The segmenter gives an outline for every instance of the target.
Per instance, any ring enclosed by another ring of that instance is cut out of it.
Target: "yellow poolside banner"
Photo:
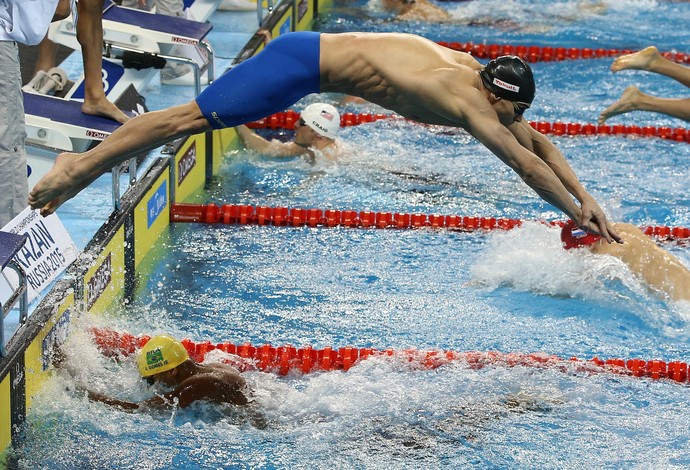
[[[118,298],[124,293],[125,277],[124,250],[124,227],[120,227],[88,270],[83,280],[84,311],[95,313],[103,313]]]
[[[226,128],[212,132],[212,146],[213,175],[218,174],[221,165],[226,154],[232,150],[239,149],[240,147],[240,141],[235,128]]]
[[[149,252],[160,236],[169,225],[170,202],[169,193],[170,180],[168,172],[163,172],[156,180],[138,203],[134,211],[134,268],[137,269],[142,261]]]
[[[69,293],[58,306],[56,314],[51,317],[24,352],[25,370],[32,372],[26,374],[25,394],[26,404],[26,410],[30,407],[33,399],[40,390],[44,383],[49,377],[50,362],[54,345],[63,343],[67,335],[70,322],[73,318],[75,310],[74,293]]]
[[[293,17],[293,7],[291,4],[285,11],[281,17],[277,19],[273,26],[269,31],[274,39],[283,34],[291,32],[295,30],[294,26]]]
[[[206,134],[198,134],[190,137],[184,142],[175,155],[171,168],[174,176],[172,183],[175,187],[173,192],[176,201],[183,201],[193,193],[199,189],[204,187],[206,180]]]
[[[294,0],[294,31],[303,31],[311,29],[313,20],[314,19],[316,0]]]
[[[0,455],[3,453],[3,450],[7,449],[11,443],[12,434],[11,411],[11,401],[10,396],[11,386],[11,378],[9,373],[0,383]],[[0,466],[3,464],[3,460],[0,456]]]

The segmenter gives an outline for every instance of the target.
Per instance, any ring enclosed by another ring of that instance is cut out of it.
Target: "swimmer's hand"
[[[622,237],[617,233],[612,225],[607,219],[603,211],[593,199],[583,201],[581,205],[581,211],[580,220],[575,220],[579,227],[590,232],[600,235],[606,239],[610,243],[614,242],[623,243]]]

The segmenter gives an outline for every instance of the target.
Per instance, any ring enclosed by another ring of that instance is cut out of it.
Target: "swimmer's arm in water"
[[[145,401],[137,403],[114,398],[101,393],[86,389],[87,396],[90,400],[98,402],[121,409],[125,411],[133,411],[141,409],[158,409],[170,407],[176,404],[175,391],[161,396],[157,395]],[[192,403],[190,402],[185,406],[179,405],[184,408]]]
[[[246,382],[238,375],[231,380],[222,380],[212,374],[204,374],[186,379],[172,391],[138,403],[130,402],[114,398],[101,393],[86,389],[85,390],[89,399],[122,409],[126,411],[132,411],[140,409],[157,409],[169,407],[177,404],[182,408],[186,408],[196,401],[208,401],[224,403],[231,403],[237,405],[248,405],[248,400],[245,394]]]
[[[106,395],[101,393],[86,389],[87,396],[90,400],[102,403],[128,411],[136,410],[140,408],[140,404],[117,399]]]
[[[238,134],[248,149],[255,151],[261,154],[273,157],[295,157],[300,156],[306,153],[306,149],[292,142],[282,142],[274,139],[270,141],[267,140],[244,125],[240,125],[235,128]]]
[[[546,163],[558,178],[569,193],[573,195],[580,203],[581,214],[580,219],[572,219],[581,227],[601,235],[610,243],[614,241],[622,244],[622,239],[613,226],[607,219],[603,211],[597,202],[584,188],[564,156],[556,146],[546,137],[536,130],[524,119],[519,122],[514,122],[509,128],[523,147],[531,151]]]

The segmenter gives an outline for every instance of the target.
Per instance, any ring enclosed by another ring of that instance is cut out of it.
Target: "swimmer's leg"
[[[77,38],[82,50],[84,73],[84,101],[82,105],[82,111],[86,114],[105,117],[123,123],[130,118],[113,103],[107,99],[102,79],[102,45],[103,31],[102,22],[103,0],[80,0],[77,5],[79,19],[77,23]]]
[[[151,150],[175,138],[206,131],[211,129],[209,122],[203,117],[199,108],[194,100],[185,104],[159,111],[154,111],[135,117],[124,124],[93,149],[81,154],[64,154],[59,155],[54,166],[35,186],[29,194],[29,205],[33,208],[40,208],[43,215],[51,214],[63,203],[74,196],[101,175],[119,163]]]
[[[253,57],[244,61],[222,75],[210,85],[195,99],[207,121],[216,129],[235,126],[260,119],[276,112],[283,111],[306,95],[320,92],[320,33],[303,31],[284,34],[270,42],[265,49]]]
[[[621,70],[630,69],[643,70],[664,75],[674,79],[687,87],[690,87],[690,68],[669,60],[659,53],[656,47],[650,46],[640,51],[617,58],[611,66],[611,71],[615,73]]]
[[[646,111],[669,115],[690,122],[690,98],[683,99],[661,98],[655,97],[644,93],[634,86],[629,86],[624,92],[620,98],[600,114],[598,122],[601,126],[605,121],[611,117],[633,111]]]

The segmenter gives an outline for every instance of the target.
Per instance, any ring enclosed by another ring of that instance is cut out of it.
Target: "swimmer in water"
[[[239,125],[235,129],[247,148],[271,157],[291,157],[304,156],[311,164],[316,161],[317,154],[329,161],[337,160],[339,149],[336,139],[340,126],[340,115],[334,106],[324,103],[316,103],[306,107],[302,112],[298,121],[295,125],[295,133],[291,142],[283,142],[276,139],[269,141],[259,135],[244,125]]]
[[[600,114],[598,121],[601,126],[611,117],[634,111],[648,111],[663,114],[690,122],[690,98],[659,98],[644,93],[635,86],[628,86],[620,98]],[[669,60],[659,53],[656,47],[650,46],[640,51],[619,57],[611,64],[611,72],[616,72],[627,69],[640,70],[656,73],[672,78],[685,86],[690,88],[690,68]]]
[[[444,22],[451,21],[453,17],[444,9],[437,6],[428,0],[382,0],[383,9],[396,15],[395,19],[399,21],[415,21]]]
[[[609,255],[617,258],[626,263],[634,274],[646,282],[649,287],[656,292],[663,294],[674,301],[685,300],[690,300],[690,270],[686,267],[674,256],[660,247],[637,227],[626,223],[614,223],[616,231],[625,238],[625,244],[609,244],[603,241],[599,236],[587,233],[581,230],[570,221],[562,228],[561,239],[566,249],[587,248],[594,253]]]
[[[202,401],[240,405],[248,405],[250,392],[244,379],[236,368],[226,364],[199,364],[190,359],[183,344],[169,336],[161,335],[150,339],[142,349],[137,358],[137,366],[142,377],[152,382],[161,384],[172,389],[172,391],[158,395],[143,402],[135,403],[113,398],[98,392],[86,390],[89,399],[111,405],[127,411],[176,406],[185,408],[197,401]]]
[[[226,72],[205,89],[196,99],[182,105],[137,116],[115,131],[96,147],[82,154],[60,153],[53,168],[35,186],[28,197],[31,208],[40,208],[43,215],[50,214],[101,175],[117,164],[176,138],[254,121],[287,108],[308,94],[323,92],[343,93],[360,97],[393,111],[406,118],[428,124],[464,128],[513,170],[546,201],[562,211],[580,227],[603,236],[609,242],[622,241],[595,200],[584,188],[562,154],[552,142],[529,125],[522,117],[533,102],[536,89],[531,69],[523,60],[513,56],[498,57],[484,66],[470,55],[444,47],[420,36],[398,33],[340,33],[296,32],[285,34],[272,41],[258,54]]]

